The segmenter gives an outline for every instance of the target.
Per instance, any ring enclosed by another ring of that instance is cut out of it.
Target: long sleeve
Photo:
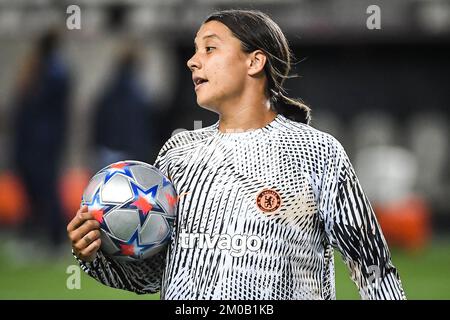
[[[320,212],[324,225],[327,241],[342,254],[343,259],[350,270],[352,279],[356,284],[362,299],[406,299],[398,273],[391,261],[391,255],[371,205],[362,188],[348,157],[340,143],[332,137],[327,161],[324,169],[319,204]]]
[[[81,260],[74,255],[80,266],[87,274],[103,284],[114,288],[121,289],[137,293],[137,294],[156,293],[161,290],[162,280],[166,264],[166,258],[168,251],[168,247],[165,247],[164,249],[152,257],[142,261],[130,262],[113,259],[105,255],[99,250],[94,261],[90,262],[85,262]],[[167,176],[167,171],[164,166],[160,163],[168,148],[167,142],[159,153],[159,154],[153,165],[159,169]]]
[[[165,256],[167,249],[146,260],[134,262],[124,262],[112,259],[106,256],[99,250],[96,258],[93,262],[85,262],[75,257],[81,267],[87,274],[103,284],[115,288],[130,291],[138,294],[155,293],[159,292],[161,288],[161,281],[165,263]]]

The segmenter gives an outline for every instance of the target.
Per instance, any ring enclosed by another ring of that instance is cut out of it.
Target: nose
[[[187,66],[191,71],[192,72],[196,69],[197,69],[201,68],[201,64],[197,57],[197,54],[194,54],[187,62]]]

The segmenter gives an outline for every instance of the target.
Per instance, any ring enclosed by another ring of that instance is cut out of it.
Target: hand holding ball
[[[122,161],[110,165],[101,170],[93,176],[85,190],[82,199],[82,206],[86,206],[88,210],[82,208],[68,226],[68,231],[75,251],[79,257],[88,261],[93,259],[89,248],[94,249],[100,243],[100,250],[106,255],[116,259],[134,261],[149,258],[165,247],[170,240],[176,215],[177,194],[171,182],[155,167],[145,163],[136,161]]]

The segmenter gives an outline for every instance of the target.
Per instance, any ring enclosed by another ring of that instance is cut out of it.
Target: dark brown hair
[[[267,60],[266,64],[264,68],[268,83],[267,91],[272,103],[271,104],[275,111],[295,121],[308,124],[310,120],[310,108],[297,99],[286,97],[283,85],[285,80],[290,77],[292,54],[285,36],[278,25],[267,15],[257,10],[224,10],[215,12],[208,16],[204,22],[217,21],[222,23],[229,28],[235,37],[241,41],[243,51],[249,53],[257,50],[261,50],[266,54]]]

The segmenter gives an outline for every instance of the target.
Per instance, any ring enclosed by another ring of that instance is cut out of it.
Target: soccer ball
[[[166,246],[170,240],[176,215],[177,194],[172,184],[156,167],[142,162],[127,160],[112,164],[102,169],[92,177],[83,194],[81,205],[86,205],[100,224],[101,236],[101,251],[106,255],[119,260],[134,261],[145,259],[154,255]]]

